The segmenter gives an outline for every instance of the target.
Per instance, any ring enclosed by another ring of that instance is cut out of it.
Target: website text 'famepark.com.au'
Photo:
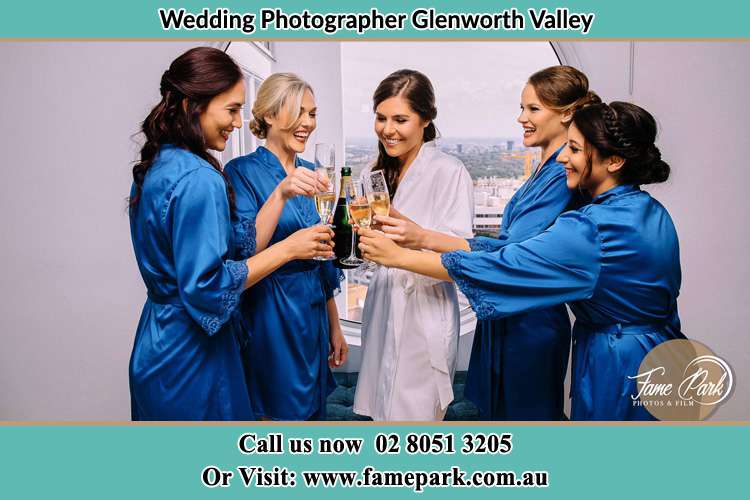
[[[379,470],[371,466],[367,466],[360,470],[319,471],[307,470],[301,471],[302,483],[307,488],[332,488],[336,487],[353,488],[409,488],[416,492],[422,492],[426,487],[435,488],[459,487],[468,488],[503,487],[510,488],[549,487],[549,473],[545,471],[526,471],[519,473],[512,471],[465,471],[456,465],[447,470]],[[260,466],[243,466],[237,468],[243,487],[270,488],[295,488],[298,483],[298,474],[285,467],[276,466],[271,469],[266,469]],[[220,482],[223,471],[214,466],[208,466],[202,470],[201,478],[204,485],[209,487],[226,486]]]

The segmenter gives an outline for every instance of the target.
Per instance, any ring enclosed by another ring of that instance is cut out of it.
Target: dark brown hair
[[[603,103],[585,107],[574,112],[572,121],[585,139],[584,150],[588,158],[587,167],[583,175],[584,179],[590,175],[593,152],[595,150],[602,159],[617,155],[625,160],[623,165],[616,174],[619,184],[647,184],[665,182],[670,174],[670,166],[662,160],[660,151],[655,144],[657,133],[657,125],[653,116],[641,107],[627,102],[613,102],[608,105]]]
[[[373,112],[380,103],[392,97],[400,96],[408,102],[412,110],[423,120],[431,122],[423,129],[423,141],[427,142],[436,138],[437,131],[433,121],[437,115],[437,110],[435,106],[435,97],[433,87],[429,79],[419,71],[406,69],[402,69],[391,74],[382,81],[375,90],[373,97]],[[383,170],[391,197],[395,196],[398,185],[398,178],[400,174],[401,166],[399,159],[388,155],[383,145],[379,141],[378,146],[379,155],[372,171]]]
[[[589,89],[589,81],[585,74],[571,66],[560,65],[549,67],[536,72],[529,77],[528,82],[533,88],[544,106],[557,112],[562,113],[573,111],[587,105],[601,102],[599,96]]]
[[[162,76],[160,84],[161,100],[151,111],[142,124],[142,132],[145,137],[145,142],[140,153],[140,159],[133,168],[134,194],[130,200],[130,207],[136,206],[141,196],[143,182],[161,147],[166,144],[171,144],[189,151],[206,161],[223,174],[220,163],[208,152],[200,122],[200,116],[214,97],[230,89],[243,78],[241,70],[232,58],[219,49],[207,47],[198,47],[189,50],[174,60]],[[233,192],[227,181],[227,191],[230,207],[234,207]]]

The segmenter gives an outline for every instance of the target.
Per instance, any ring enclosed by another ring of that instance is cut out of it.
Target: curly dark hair
[[[573,115],[572,121],[586,140],[585,149],[589,160],[584,177],[588,177],[591,167],[591,158],[595,149],[602,158],[617,156],[623,158],[624,164],[616,175],[620,184],[648,184],[664,182],[670,177],[670,167],[661,157],[661,152],[655,144],[657,133],[656,120],[649,112],[634,104],[615,101],[608,105],[603,103],[587,106],[576,111]]]

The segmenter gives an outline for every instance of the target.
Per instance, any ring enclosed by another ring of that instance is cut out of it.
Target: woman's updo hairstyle
[[[299,125],[301,118],[300,108],[305,91],[309,90],[313,94],[312,86],[293,73],[275,73],[264,80],[257,92],[256,98],[252,108],[253,117],[249,124],[250,130],[257,137],[264,140],[267,136],[269,126],[263,117],[268,116],[276,117],[286,105],[290,111],[290,122],[281,126],[281,130],[287,131],[296,129]]]
[[[586,139],[585,150],[589,160],[589,169],[593,152],[591,148],[595,149],[602,159],[617,155],[624,159],[624,163],[617,173],[618,182],[622,184],[652,184],[666,181],[670,174],[670,166],[662,160],[660,151],[655,144],[657,133],[657,125],[653,116],[641,107],[627,102],[613,102],[608,105],[604,103],[585,107],[576,111],[573,116],[573,123]]]
[[[534,89],[538,97],[544,106],[559,113],[573,112],[585,106],[602,102],[597,94],[589,89],[589,81],[585,74],[572,66],[558,65],[540,70],[530,76],[528,82]]]
[[[209,47],[197,47],[187,51],[174,60],[161,77],[160,86],[161,100],[151,111],[142,124],[142,132],[145,137],[145,142],[140,153],[140,160],[133,166],[133,176],[135,191],[130,200],[130,206],[135,207],[139,201],[145,176],[155,160],[162,145],[169,144],[185,149],[206,161],[223,174],[219,161],[208,153],[200,121],[200,116],[214,97],[229,90],[242,80],[243,76],[239,67],[230,56],[218,49]],[[232,187],[227,182],[227,191],[230,207],[234,207]]]
[[[390,98],[399,96],[408,102],[411,109],[423,120],[430,122],[423,130],[423,142],[433,141],[437,136],[437,130],[434,121],[437,115],[434,90],[429,78],[417,70],[403,69],[392,73],[381,82],[376,89],[373,96],[373,111],[375,112],[380,103]],[[377,145],[379,153],[373,171],[383,170],[391,197],[395,196],[398,185],[398,178],[400,174],[401,166],[399,159],[388,155],[380,140]]]

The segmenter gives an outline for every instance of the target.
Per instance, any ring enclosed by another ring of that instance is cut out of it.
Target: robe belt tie
[[[306,272],[318,270],[320,265],[316,262],[293,261],[286,264],[278,269],[271,274],[276,275],[284,275],[291,274],[299,272]]]
[[[316,262],[296,261],[292,261],[270,274],[269,277],[271,277],[285,281],[296,277],[293,275],[298,275],[295,279],[303,279],[307,284],[308,294],[304,297],[310,305],[321,306],[325,307],[327,301],[325,297],[325,292],[322,281],[319,277],[320,265]],[[308,274],[299,275],[300,273],[316,273],[313,275]]]
[[[161,305],[171,305],[182,306],[183,304],[182,300],[178,297],[170,296],[161,296],[157,295],[150,291],[148,291],[147,295],[149,300],[154,303]]]
[[[592,325],[578,321],[576,324],[576,328],[581,328],[590,333],[609,334],[615,334],[619,337],[623,335],[631,335],[657,332],[663,330],[666,324],[662,323],[638,324],[624,323],[618,323],[607,325]]]

